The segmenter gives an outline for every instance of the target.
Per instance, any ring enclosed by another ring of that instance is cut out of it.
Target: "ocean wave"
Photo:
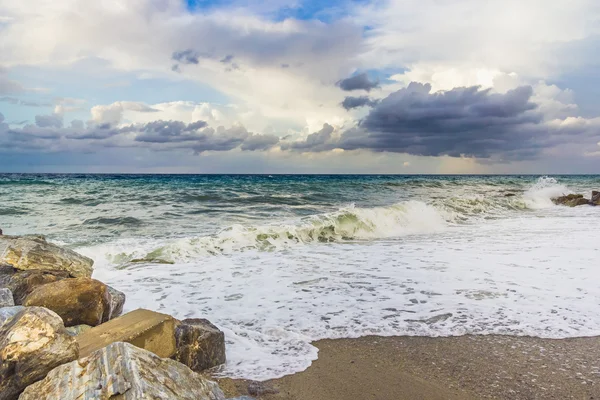
[[[197,258],[250,250],[275,251],[303,244],[357,241],[366,241],[440,232],[451,226],[467,223],[476,223],[482,218],[500,218],[511,212],[529,211],[547,207],[554,207],[551,198],[571,191],[552,178],[543,177],[525,191],[495,191],[489,195],[469,194],[458,197],[434,198],[428,203],[414,200],[402,202],[385,207],[363,208],[352,205],[342,208],[335,212],[320,214],[290,221],[259,225],[232,225],[212,235],[178,239],[129,252],[110,252],[116,264],[125,264],[134,259],[151,261],[157,259],[178,262],[186,262]],[[85,221],[86,224],[124,225],[138,225],[142,222],[132,217],[120,218],[100,218]],[[191,213],[206,213],[206,209],[186,212]]]
[[[113,218],[107,217],[97,217],[99,218],[88,219],[83,222],[84,225],[114,226],[139,226],[143,225],[143,221],[133,217],[117,217]]]

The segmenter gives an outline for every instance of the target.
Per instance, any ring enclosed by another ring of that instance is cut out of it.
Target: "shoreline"
[[[386,400],[485,399],[596,399],[600,394],[600,337],[590,337],[559,339],[544,339],[535,337],[491,335],[466,335],[454,337],[389,337],[369,336],[353,339],[325,339],[313,343],[319,350],[319,358],[305,371],[258,384],[245,380],[225,378],[217,379],[222,389],[230,396],[251,396],[266,400],[331,400],[354,399]]]

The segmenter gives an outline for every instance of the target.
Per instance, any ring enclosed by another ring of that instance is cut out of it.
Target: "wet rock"
[[[15,305],[13,299],[13,295],[10,289],[6,288],[0,288],[0,307],[10,307]]]
[[[247,389],[249,394],[255,396],[262,396],[266,394],[278,394],[279,390],[263,382],[254,381],[249,383]]]
[[[186,365],[197,372],[223,364],[226,362],[224,333],[206,319],[185,319],[175,328],[175,335],[177,350],[174,359]]]
[[[176,353],[175,332],[175,326],[177,322],[172,316],[142,309],[138,309],[93,328],[76,337],[80,347],[80,355],[84,357],[114,342],[126,342],[147,350],[161,357],[171,357]]]
[[[79,254],[71,250],[49,243],[42,236],[0,236],[0,264],[7,264],[19,270],[31,270],[66,271],[73,277],[90,277],[93,271],[93,260]]]
[[[57,366],[78,359],[78,349],[76,341],[66,333],[62,320],[57,314],[44,308],[36,307],[31,307],[20,311],[0,328],[0,400],[15,400],[24,388],[45,377],[47,373]],[[50,398],[41,395],[39,399]]]
[[[14,306],[12,307],[4,307],[0,308],[0,328],[6,322],[13,317],[18,313],[26,308],[22,306]]]
[[[180,400],[225,400],[224,395],[216,383],[208,380],[181,364],[173,360],[161,358],[152,353],[127,343],[117,342],[95,352],[89,356],[59,367],[51,371],[45,379],[30,386],[21,395],[20,400],[58,399],[65,400],[102,399],[140,400],[145,399]]]
[[[10,276],[6,285],[13,293],[15,304],[21,305],[29,294],[38,287],[50,283],[56,282],[70,277],[69,273],[65,271],[50,271],[36,270],[20,271],[16,270],[16,272]]]
[[[123,307],[126,299],[126,295],[124,293],[117,290],[109,286],[107,286],[110,297],[110,313],[108,317],[108,320],[115,318],[121,315],[123,311]]]
[[[66,329],[67,333],[72,336],[77,336],[91,329],[92,327],[88,325],[75,325],[77,326],[67,327]]]
[[[86,325],[95,326],[107,321],[110,314],[110,295],[107,286],[101,282],[94,279],[86,278],[71,278],[39,286],[26,297],[23,303],[26,306],[36,306],[45,307],[55,312],[63,319],[65,326],[71,326],[84,324]]]
[[[592,192],[591,203],[595,205],[600,205],[600,191],[594,191]]]
[[[588,205],[591,204],[589,200],[584,198],[584,196],[580,194],[568,194],[570,195],[562,196],[557,198],[551,199],[555,204],[568,206],[573,207],[584,205]]]

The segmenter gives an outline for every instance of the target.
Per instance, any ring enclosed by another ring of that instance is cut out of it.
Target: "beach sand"
[[[259,384],[241,380],[221,379],[220,383],[228,395],[252,395],[258,399],[273,400],[368,400],[505,399],[572,399],[583,400],[600,399],[600,338],[596,337],[553,340],[549,339],[490,335],[441,338],[411,337],[366,337],[355,339],[322,340],[314,343],[319,349],[319,358],[306,371]]]

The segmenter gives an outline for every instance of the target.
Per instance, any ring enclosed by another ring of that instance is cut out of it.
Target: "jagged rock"
[[[600,205],[600,191],[592,191],[591,203],[595,205]]]
[[[77,336],[91,329],[92,327],[88,325],[75,325],[77,326],[67,327],[66,329],[67,333],[72,336]]]
[[[226,360],[225,351],[224,333],[206,319],[184,319],[175,329],[175,335],[177,351],[173,358],[189,367],[193,370],[197,372],[223,364]]]
[[[0,307],[11,307],[15,305],[13,298],[13,295],[10,289],[6,288],[0,288]]]
[[[107,286],[109,292],[110,298],[110,313],[108,317],[108,320],[115,318],[121,315],[123,311],[123,307],[126,299],[126,295],[124,293],[117,290],[109,286]]]
[[[40,286],[33,290],[25,299],[23,303],[26,306],[36,306],[45,307],[55,312],[63,319],[65,326],[71,326],[83,324],[93,326],[95,326],[107,321],[110,314],[110,295],[107,286],[101,282],[94,279],[86,278],[71,278]]]
[[[82,357],[88,356],[93,352],[115,342],[126,342],[147,350],[161,357],[171,357],[176,353],[175,336],[175,326],[177,321],[171,316],[143,309],[137,309],[91,329],[76,337],[80,347],[80,353]]]
[[[13,317],[18,313],[26,308],[22,306],[14,306],[12,307],[4,307],[0,308],[0,328],[6,322]]]
[[[35,270],[21,271],[15,270],[16,272],[10,276],[6,284],[6,285],[13,293],[15,304],[21,305],[27,296],[36,288],[43,285],[65,279],[70,277],[69,273],[65,271],[51,271]]]
[[[55,399],[68,400],[116,399],[125,400],[157,399],[166,400],[225,400],[224,394],[215,382],[210,381],[174,360],[163,359],[150,352],[127,343],[117,342],[95,352],[84,358],[58,367],[51,371],[45,379],[28,387],[18,399],[23,400]]]
[[[15,400],[24,388],[45,377],[47,373],[57,366],[78,359],[78,347],[76,341],[66,333],[63,323],[59,316],[53,312],[44,308],[36,307],[32,307],[22,310],[0,327],[0,400]],[[50,398],[41,395],[39,399]]]
[[[568,206],[573,207],[583,205],[587,205],[591,204],[589,200],[585,199],[583,195],[579,194],[568,194],[570,195],[562,196],[557,198],[551,199],[555,204]]]
[[[93,270],[93,260],[79,254],[73,251],[47,242],[43,237],[37,236],[0,236],[0,264],[8,264],[17,269],[22,270],[30,270],[67,271],[72,277],[91,277]]]

